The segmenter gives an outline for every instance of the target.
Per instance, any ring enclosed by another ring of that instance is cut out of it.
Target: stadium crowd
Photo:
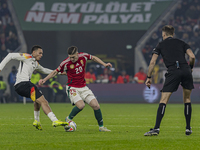
[[[107,68],[101,69],[101,71],[97,71],[97,70],[93,68],[89,68],[89,72],[88,70],[85,75],[86,84],[95,83],[102,83],[119,84],[134,83],[143,84],[145,82],[146,78],[146,73],[145,73],[143,68],[141,67],[140,66],[139,70],[134,76],[130,75],[127,74],[126,70],[119,70],[117,67],[113,72],[112,70]]]
[[[17,31],[13,22],[10,12],[8,8],[7,0],[0,0],[0,61],[10,52],[12,52],[16,50],[19,46],[20,45],[18,39],[17,35]]]
[[[161,41],[162,41],[162,37],[161,30],[162,32],[162,27],[167,24],[171,25],[175,27],[175,37],[180,39],[184,41],[190,45],[196,58],[195,67],[200,67],[200,42],[199,44],[200,38],[200,15],[199,17],[200,11],[200,0],[182,0],[173,14],[168,21],[162,21],[161,25],[156,32],[153,33],[143,49],[142,48],[142,52],[147,63],[148,64],[149,64],[152,53],[153,48],[155,48],[157,43]],[[154,72],[158,72],[163,70],[165,67],[162,59],[158,59],[156,68],[155,68]],[[160,81],[155,80],[154,84],[155,83],[162,83],[163,79],[161,77]]]

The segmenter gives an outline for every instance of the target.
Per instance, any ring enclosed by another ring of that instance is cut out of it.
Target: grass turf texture
[[[146,137],[142,135],[154,126],[158,104],[101,104],[101,108],[104,120],[104,125],[113,132],[99,132],[98,129],[97,123],[94,116],[93,110],[87,105],[82,112],[79,113],[74,119],[77,125],[77,130],[74,132],[65,132],[63,127],[52,128],[50,119],[41,111],[41,121],[43,129],[42,131],[37,130],[32,126],[33,120],[33,104],[29,103],[25,105],[21,104],[0,104],[0,150],[49,150],[53,149],[60,150],[64,149],[83,150],[118,150],[116,149],[124,150],[129,149],[152,150],[170,150],[199,149],[200,133],[200,119],[199,115],[200,113],[199,104],[193,104],[192,107],[193,108],[191,125],[193,132],[190,136],[185,136],[185,129],[184,106],[183,104],[167,104],[165,115],[161,124],[161,131],[158,136]],[[73,107],[69,104],[61,103],[57,104],[51,103],[50,105],[53,111],[59,119],[63,120],[70,112]]]

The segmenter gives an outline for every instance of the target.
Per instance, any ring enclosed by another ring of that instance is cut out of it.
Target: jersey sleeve
[[[155,54],[160,55],[161,52],[160,43],[156,46],[157,47],[153,49],[152,55]]]
[[[32,56],[28,54],[22,53],[9,53],[3,60],[0,65],[0,70],[2,70],[9,61],[13,59],[15,60],[19,60],[22,61],[28,59],[28,57],[32,58]]]
[[[185,54],[188,48],[189,50],[191,48],[188,44],[184,42],[184,50]]]
[[[64,72],[64,64],[62,63],[57,67],[56,71],[58,72],[62,72],[60,73]]]
[[[50,74],[53,70],[46,68],[42,67],[38,62],[38,65],[36,69],[38,71],[44,74]]]
[[[92,55],[91,55],[87,53],[82,53],[83,57],[85,57],[86,60],[91,60],[92,59]]]

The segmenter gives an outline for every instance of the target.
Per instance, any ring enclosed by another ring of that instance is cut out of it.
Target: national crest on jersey
[[[70,67],[72,69],[74,69],[74,64],[71,64]]]
[[[68,80],[68,85],[74,87],[82,87],[86,86],[85,79],[84,80],[85,74],[85,70],[86,62],[87,60],[91,60],[92,59],[92,55],[85,53],[79,53],[78,56],[79,57],[77,61],[73,63],[70,59],[69,57],[64,60],[59,66],[56,70],[59,72],[67,72]]]
[[[32,56],[30,54],[26,53],[21,53],[19,54],[27,59],[32,58]]]

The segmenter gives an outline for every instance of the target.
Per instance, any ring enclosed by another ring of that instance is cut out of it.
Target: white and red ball
[[[73,121],[69,121],[69,123],[68,121],[69,125],[64,126],[65,131],[67,132],[71,132],[76,131],[77,126],[75,122]]]

